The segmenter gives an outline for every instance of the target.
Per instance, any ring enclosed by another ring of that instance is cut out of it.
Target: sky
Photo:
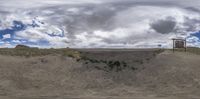
[[[49,48],[64,48],[68,47],[77,48],[154,48],[159,47],[168,48],[172,48],[172,38],[183,38],[187,39],[188,46],[196,47],[200,47],[200,1],[196,0],[0,0],[0,47],[13,47],[19,44],[22,44],[34,47]]]

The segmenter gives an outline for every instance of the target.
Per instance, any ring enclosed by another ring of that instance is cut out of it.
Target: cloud
[[[72,5],[85,4],[89,3],[96,4],[101,3],[101,0],[1,0],[0,3],[0,7],[2,7],[2,9],[11,8],[8,10],[15,10],[17,8],[34,8],[46,6],[50,6],[61,5],[65,4],[68,5]]]
[[[168,18],[164,20],[158,20],[155,22],[151,24],[151,26],[156,32],[164,34],[167,33],[171,33],[174,29],[176,25],[176,23],[174,19],[175,18],[169,18],[171,17]]]
[[[4,36],[3,34],[3,39],[10,39],[11,37],[11,35],[9,34],[5,34]]]
[[[5,13],[0,15],[0,31],[7,29],[13,29],[13,22],[15,21],[23,23],[26,27],[19,31],[12,31],[14,35],[10,34],[12,40],[13,38],[13,43],[22,43],[22,40],[26,44],[50,47],[120,47],[156,47],[161,44],[165,47],[171,47],[171,38],[178,37],[180,36],[192,39],[195,39],[195,36],[191,36],[191,34],[200,30],[200,11],[198,7],[200,2],[198,1],[192,0],[193,3],[189,3],[184,0],[170,0],[166,1],[160,0],[139,0],[141,1],[135,0],[78,0],[45,0],[41,1],[37,0],[23,0],[19,1],[15,0],[1,0],[0,3],[0,13]],[[197,46],[198,42],[193,45]],[[17,2],[20,5],[16,5]],[[6,8],[10,7],[10,9]]]

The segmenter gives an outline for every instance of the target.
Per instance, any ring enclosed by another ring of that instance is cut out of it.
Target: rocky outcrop
[[[29,46],[23,45],[18,45],[14,48],[19,49],[30,48]]]

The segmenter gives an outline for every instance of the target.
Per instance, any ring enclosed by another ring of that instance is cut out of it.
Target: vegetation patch
[[[137,53],[135,57],[131,57],[130,57],[132,53],[130,53],[130,56],[126,56],[130,58],[126,60],[120,59],[119,56],[122,57],[127,57],[123,55],[128,55],[126,54],[121,55],[120,52],[116,55],[113,57],[117,57],[119,58],[111,58],[105,59],[107,58],[103,57],[104,52],[100,52],[103,53],[101,58],[101,54],[97,53],[83,52],[81,54],[81,58],[76,60],[79,62],[81,62],[80,61],[88,67],[88,66],[92,66],[99,70],[110,71],[114,71],[118,72],[122,71],[126,69],[133,70],[138,70],[142,64],[148,62],[159,54],[163,52],[165,50],[163,49],[156,49],[149,52],[145,52],[141,54],[144,54],[144,55],[140,57],[141,56],[136,56],[139,54]],[[107,53],[109,54],[108,57],[112,57],[112,51],[111,53]],[[146,56],[145,53],[146,53],[147,53]],[[96,54],[97,56],[97,57],[95,56]],[[134,56],[134,52],[133,55]]]
[[[101,64],[105,64],[105,66],[104,67],[100,66],[95,66],[95,68],[99,70],[103,70],[109,72],[110,71],[114,71],[119,72],[125,69],[137,70],[138,69],[133,66],[130,66],[124,61],[108,60],[102,60],[92,59],[85,57],[80,58],[82,59],[77,59],[77,61],[79,61],[83,60],[83,63],[87,65],[88,64],[98,64],[96,63]]]
[[[32,57],[37,56],[53,55],[59,54],[58,55],[66,56],[76,58],[78,58],[76,59],[80,58],[80,53],[78,51],[68,48],[56,49],[50,48],[52,49],[45,49],[33,48],[26,46],[22,45],[18,45],[14,48],[1,48],[0,51],[0,55],[16,56]]]
[[[200,55],[200,48],[194,47],[187,47],[187,50],[186,51],[192,53],[199,55]],[[181,52],[185,52],[185,50],[186,49],[175,49],[175,51]],[[174,51],[172,49],[169,50]]]

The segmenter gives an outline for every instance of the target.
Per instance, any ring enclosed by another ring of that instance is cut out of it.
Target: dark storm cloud
[[[196,12],[200,12],[200,9],[199,9],[195,7],[187,7],[184,9],[190,10]]]
[[[167,19],[163,20],[158,20],[154,22],[151,24],[151,28],[153,28],[156,32],[164,34],[169,33],[173,31],[176,25],[176,22],[174,18],[168,17]]]
[[[116,12],[111,10],[112,9],[107,8],[103,8],[103,7],[101,8],[84,9],[83,9],[80,14],[76,15],[72,15],[73,19],[72,21],[70,20],[66,20],[64,24],[66,24],[66,28],[69,34],[70,33],[79,33],[87,31],[87,32],[91,32],[91,33],[96,30],[105,30],[107,31],[117,28],[114,23],[115,23],[113,19],[113,16],[114,18]],[[91,14],[86,14],[86,13],[90,13]]]
[[[6,14],[6,15],[10,13],[11,12],[0,10],[0,14]]]

